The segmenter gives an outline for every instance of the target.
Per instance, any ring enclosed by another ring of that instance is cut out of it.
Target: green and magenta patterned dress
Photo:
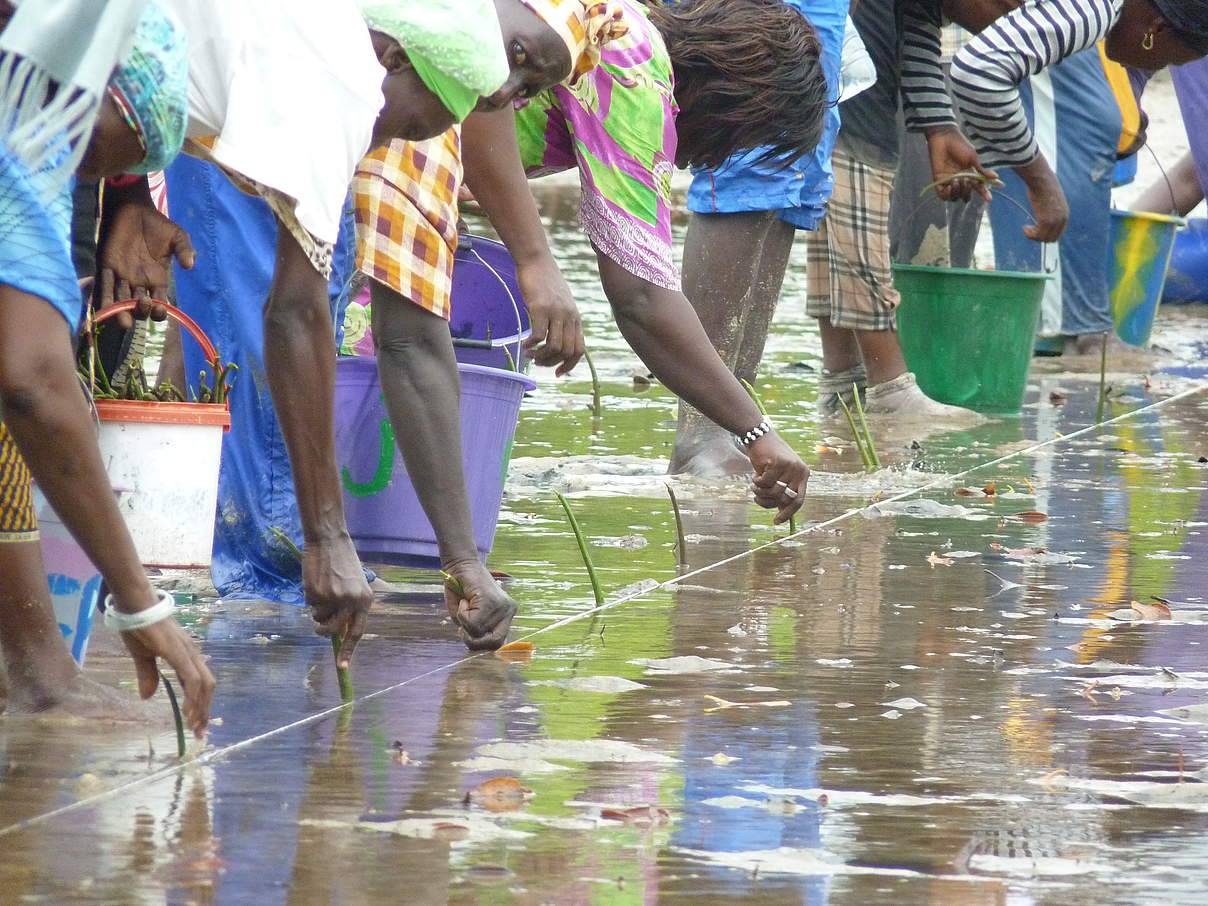
[[[530,178],[577,168],[582,186],[580,221],[597,250],[632,274],[658,286],[678,291],[681,282],[673,258],[671,226],[671,181],[676,149],[674,86],[671,63],[664,42],[639,3],[623,0],[630,33],[604,46],[600,65],[582,77],[574,87],[557,86],[534,97],[524,108],[517,111],[516,123],[522,160]]]

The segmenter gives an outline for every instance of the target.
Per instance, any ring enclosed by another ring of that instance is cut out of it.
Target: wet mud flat
[[[1037,376],[1024,416],[916,438],[879,437],[886,470],[867,475],[839,437],[832,453],[816,452],[820,471],[800,533],[790,538],[732,487],[680,481],[690,566],[678,573],[659,453],[669,431],[666,402],[639,403],[614,386],[614,409],[584,442],[597,469],[546,464],[544,450],[573,451],[574,442],[542,428],[562,403],[538,393],[517,445],[518,469],[492,563],[516,576],[511,592],[525,604],[513,637],[530,639],[533,652],[464,658],[428,577],[390,574],[413,584],[380,605],[352,670],[359,701],[341,709],[329,648],[295,607],[205,600],[182,608],[223,680],[208,745],[178,764],[169,723],[135,727],[5,718],[0,725],[0,901],[15,902],[602,904],[697,903],[1196,903],[1208,885],[1204,838],[1208,823],[1208,576],[1208,402],[1191,375],[1120,375],[1108,414],[1125,418],[1083,431],[1095,404],[1095,378],[1068,370]],[[575,546],[551,489],[568,491],[611,599],[596,609]],[[100,679],[129,683],[115,639],[97,637],[89,666]],[[645,436],[651,449],[633,462],[610,454]],[[839,429],[814,423],[799,430],[823,442]]]

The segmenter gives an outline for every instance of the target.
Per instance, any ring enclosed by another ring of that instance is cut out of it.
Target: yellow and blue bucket
[[[1147,212],[1112,210],[1112,254],[1109,264],[1110,302],[1117,335],[1126,343],[1139,347],[1147,345],[1162,296],[1176,233],[1186,224],[1182,218]]]

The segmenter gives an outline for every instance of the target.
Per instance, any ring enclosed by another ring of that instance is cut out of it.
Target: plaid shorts
[[[833,154],[834,188],[827,214],[816,232],[807,234],[807,314],[814,317],[828,317],[834,326],[847,329],[883,331],[896,329],[895,311],[901,298],[894,287],[890,253],[889,214],[894,175],[893,171],[863,163],[837,147]]]
[[[444,134],[422,142],[394,141],[364,158],[358,166],[353,180],[357,241],[357,266],[362,272],[433,314],[449,319],[452,284],[453,257],[457,247],[457,203],[462,177],[459,128],[455,127]]]
[[[0,543],[16,543],[37,541],[39,537],[37,518],[32,495],[32,480],[27,466],[6,426],[0,421]]]

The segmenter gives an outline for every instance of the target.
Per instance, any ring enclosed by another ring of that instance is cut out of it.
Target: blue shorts
[[[83,310],[82,297],[71,257],[70,238],[72,204],[70,182],[57,192],[47,196],[38,177],[0,142],[0,283],[43,299],[63,316],[73,334],[78,330]]]
[[[734,156],[718,170],[696,170],[688,193],[688,209],[695,213],[729,213],[778,210],[780,218],[800,229],[816,229],[825,213],[833,185],[830,158],[839,127],[838,104],[827,108],[824,134],[814,152],[783,168],[756,165],[751,162],[761,153],[756,151]],[[845,0],[784,0],[805,14],[817,31],[823,48],[823,66],[833,97],[838,98],[841,52],[849,3]]]

